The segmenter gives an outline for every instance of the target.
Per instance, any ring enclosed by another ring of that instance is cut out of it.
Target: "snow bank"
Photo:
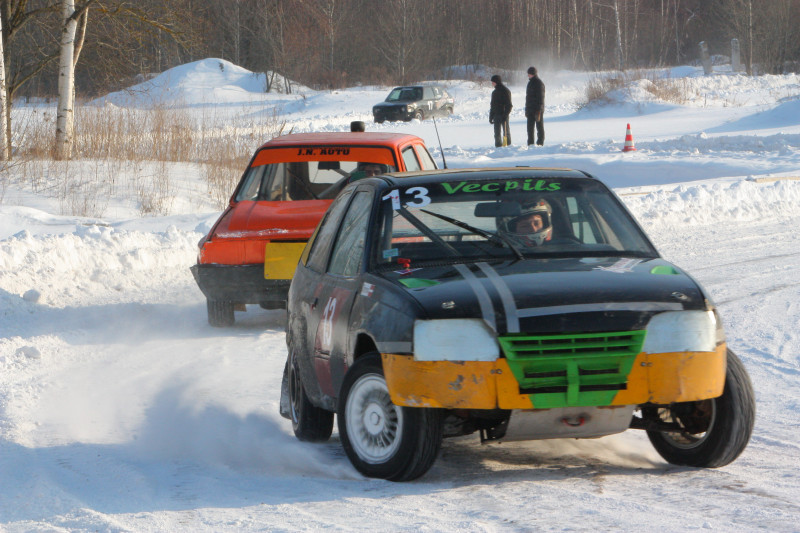
[[[800,210],[800,178],[796,180],[786,179],[772,182],[758,182],[754,180],[742,180],[729,183],[722,182],[693,185],[679,185],[673,188],[665,188],[647,193],[639,193],[634,189],[624,189],[619,191],[628,207],[640,221],[651,227],[659,227],[665,229],[677,224],[716,224],[727,220],[746,221],[757,221],[767,218],[776,219],[796,217]]]
[[[147,233],[119,230],[102,226],[79,226],[72,234],[52,235],[34,235],[25,230],[0,242],[0,296],[6,309],[30,305],[21,298],[30,289],[40,293],[36,304],[57,307],[93,304],[124,300],[137,300],[138,287],[156,282],[168,286],[179,278],[186,280],[192,278],[188,269],[196,260],[196,244],[201,234],[179,230],[173,226],[163,233]],[[159,280],[151,279],[154,271],[159,273]]]
[[[260,102],[269,99],[280,99],[279,93],[285,81],[283,76],[271,73],[255,73],[223,59],[209,58],[172,68],[143,83],[135,85],[124,90],[112,93],[92,101],[93,106],[110,104],[118,106],[148,107],[160,105],[185,106],[195,105],[246,104]],[[267,75],[272,76],[276,93],[266,94]],[[310,92],[307,88],[291,81],[293,89],[300,93]]]

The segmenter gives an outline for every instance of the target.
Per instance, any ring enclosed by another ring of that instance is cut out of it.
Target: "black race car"
[[[658,452],[670,463],[714,468],[731,463],[744,449],[752,432],[755,410],[753,389],[742,362],[728,349],[717,310],[698,283],[659,254],[618,198],[604,184],[582,172],[560,169],[511,168],[408,173],[361,180],[348,186],[331,205],[304,251],[289,290],[287,335],[288,355],[281,395],[281,413],[292,420],[295,436],[304,441],[325,441],[331,436],[335,412],[341,441],[354,467],[367,476],[399,481],[420,477],[433,465],[443,438],[478,432],[482,441],[592,437],[618,433],[630,428],[644,429]]]
[[[392,121],[409,121],[415,118],[419,120],[434,116],[447,116],[453,114],[454,108],[454,99],[442,85],[421,85],[419,86],[405,86],[393,88],[384,101],[373,106],[373,116],[375,122],[382,123],[387,120]]]

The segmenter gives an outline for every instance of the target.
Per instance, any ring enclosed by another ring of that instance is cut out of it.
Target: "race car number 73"
[[[406,203],[405,208],[421,208],[430,204],[431,200],[428,194],[428,189],[424,187],[413,187],[403,191],[404,196],[407,195],[411,195],[416,201]],[[391,200],[393,210],[397,210],[401,209],[400,192],[399,190],[393,190],[387,195],[381,198],[384,200]]]

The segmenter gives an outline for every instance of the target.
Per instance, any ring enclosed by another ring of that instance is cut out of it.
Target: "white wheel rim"
[[[403,419],[402,410],[392,403],[384,377],[374,374],[368,374],[358,379],[353,385],[347,398],[345,407],[347,436],[355,452],[363,461],[372,464],[384,463],[393,457],[399,447],[402,435]]]

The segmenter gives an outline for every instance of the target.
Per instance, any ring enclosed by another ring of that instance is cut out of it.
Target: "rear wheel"
[[[211,326],[216,327],[228,327],[234,324],[235,320],[234,315],[234,303],[230,301],[207,299],[207,305],[208,321]]]
[[[373,352],[358,359],[345,376],[339,400],[338,420],[339,432],[344,449],[355,468],[365,476],[398,481],[413,480],[425,474],[433,464],[441,446],[443,432],[441,411],[437,409],[400,407],[392,403],[382,368],[380,354]]]
[[[677,425],[680,429],[669,431],[648,430],[647,434],[654,447],[664,459],[673,464],[713,468],[727,465],[737,458],[745,448],[751,435],[755,418],[755,402],[753,389],[748,375],[741,361],[732,351],[728,350],[726,380],[722,397],[706,400],[672,404],[667,407],[653,407],[642,410],[645,417]]]
[[[334,413],[318,407],[312,404],[305,392],[294,351],[290,349],[290,353],[288,365],[288,378],[289,408],[294,434],[300,441],[318,442],[327,441],[332,433]]]
[[[424,118],[424,114],[422,110],[420,109],[419,109],[415,112],[414,117],[414,118],[420,120],[421,122]]]

